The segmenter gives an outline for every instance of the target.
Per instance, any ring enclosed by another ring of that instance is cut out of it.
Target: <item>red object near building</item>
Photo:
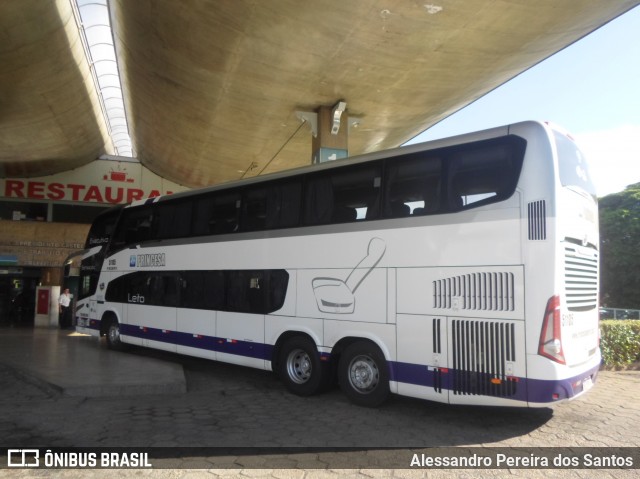
[[[49,305],[50,291],[46,289],[40,289],[38,292],[36,309],[36,313],[45,315],[49,314]]]

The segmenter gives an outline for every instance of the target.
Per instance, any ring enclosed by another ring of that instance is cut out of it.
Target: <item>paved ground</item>
[[[606,447],[640,447],[640,372],[601,372],[597,384],[589,394],[572,402],[559,405],[552,410],[456,407],[396,397],[383,407],[371,410],[354,406],[337,390],[313,398],[300,398],[289,394],[270,373],[158,352],[137,349],[125,354],[183,365],[188,392],[114,397],[69,397],[11,366],[0,364],[0,442],[7,447],[103,447],[167,447],[222,447],[217,452],[194,450],[193,457],[160,459],[161,466],[198,468],[197,474],[212,477],[232,475],[306,478],[343,476],[364,477],[483,477],[487,476],[532,477],[639,477],[639,470],[592,471],[581,469],[558,470],[488,469],[481,471],[452,471],[416,468],[391,470],[377,468],[409,466],[414,454],[431,447],[443,448],[454,447],[467,452],[490,451],[497,447]],[[57,475],[64,477],[107,477],[109,471],[0,470],[0,477],[35,477]],[[127,477],[191,477],[192,471],[180,469],[126,471]],[[241,466],[246,469],[220,469],[228,466]],[[282,449],[231,449],[249,447]]]

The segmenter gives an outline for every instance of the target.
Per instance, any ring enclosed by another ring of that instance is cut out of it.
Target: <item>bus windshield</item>
[[[79,298],[83,299],[95,293],[104,258],[105,251],[115,228],[117,220],[121,211],[121,207],[117,207],[99,216],[94,222],[88,234],[85,246],[86,250],[100,246],[100,250],[82,259],[80,269],[80,277]]]
[[[86,250],[97,246],[105,246],[109,241],[113,233],[118,217],[120,213],[121,207],[117,207],[108,211],[96,218],[90,229],[85,246]]]

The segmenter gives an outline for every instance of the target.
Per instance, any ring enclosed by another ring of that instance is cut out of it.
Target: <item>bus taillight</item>
[[[561,328],[560,297],[556,295],[549,298],[546,308],[540,338],[538,353],[561,364],[566,364],[562,347]]]

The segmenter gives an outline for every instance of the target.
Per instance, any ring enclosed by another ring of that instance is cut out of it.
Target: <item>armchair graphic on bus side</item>
[[[321,312],[340,314],[350,314],[354,312],[355,308],[355,294],[360,285],[379,262],[385,253],[386,245],[382,239],[374,237],[369,242],[366,256],[361,260],[344,281],[336,278],[319,277],[312,280],[312,284],[318,307]]]

